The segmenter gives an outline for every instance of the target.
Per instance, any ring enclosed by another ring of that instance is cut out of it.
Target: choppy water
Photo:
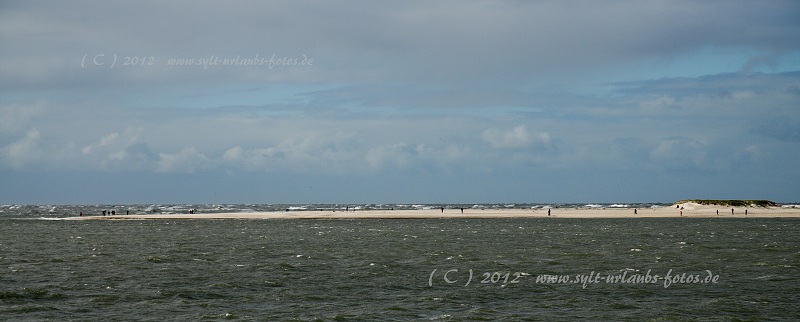
[[[98,221],[44,220],[55,216],[46,208],[6,207],[0,218],[0,318],[11,320],[39,319],[62,320],[198,320],[202,319],[283,320],[631,320],[800,320],[797,305],[800,300],[800,220],[788,218],[761,219],[743,218],[560,219],[550,218],[518,219],[305,220],[176,220]],[[595,282],[559,284],[536,283],[541,275],[631,276],[666,275],[671,268],[672,276],[684,273],[702,276],[698,284],[677,281],[666,287],[663,278],[654,283]],[[708,274],[717,277],[716,283],[702,283]]]

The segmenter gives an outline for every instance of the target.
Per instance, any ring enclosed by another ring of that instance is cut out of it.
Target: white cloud
[[[530,147],[535,144],[547,145],[550,144],[550,135],[546,132],[531,134],[524,125],[520,125],[506,131],[502,131],[494,129],[488,129],[483,132],[482,138],[493,147],[499,149],[522,149]]]
[[[119,135],[117,132],[116,132],[108,134],[102,137],[99,142],[95,143],[92,144],[83,148],[82,151],[83,154],[90,154],[95,148],[100,147],[106,146],[114,142],[118,139]]]
[[[483,132],[483,139],[489,143],[493,148],[523,148],[527,147],[531,144],[532,140],[527,130],[524,126],[518,126],[510,130],[504,132],[494,129],[488,129]]]
[[[44,153],[40,147],[39,142],[41,135],[38,129],[30,129],[24,137],[14,142],[7,146],[0,149],[0,158],[4,159],[6,164],[15,169],[20,169],[30,165],[30,163],[40,161]]]
[[[418,158],[418,151],[424,147],[422,146],[412,146],[405,143],[398,143],[392,144],[383,145],[371,148],[365,155],[365,159],[371,168],[376,169],[387,167],[402,168],[408,166],[410,162]]]
[[[666,108],[677,108],[675,99],[669,96],[663,95],[659,96],[654,98],[641,101],[639,104],[645,111],[650,113],[659,112]]]
[[[168,173],[193,173],[199,170],[210,168],[212,166],[211,161],[202,153],[198,152],[196,148],[192,147],[193,148],[186,148],[177,153],[159,153],[160,160],[157,163],[157,171]]]
[[[4,105],[0,106],[0,135],[6,133],[10,133],[12,134],[25,131],[29,127],[31,122],[36,118],[42,116],[45,110],[45,104],[40,101],[28,104],[19,104],[19,103]]]
[[[235,161],[241,159],[241,158],[243,154],[243,150],[240,146],[236,146],[225,151],[223,155],[223,160],[228,161]]]

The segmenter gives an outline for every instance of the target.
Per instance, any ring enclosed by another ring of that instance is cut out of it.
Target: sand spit
[[[647,208],[596,208],[592,207],[568,208],[506,209],[472,209],[468,208],[460,209],[390,210],[326,211],[287,211],[265,212],[209,213],[181,214],[146,214],[70,217],[76,220],[112,220],[175,219],[403,219],[426,218],[535,218],[539,217],[562,218],[725,218],[753,218],[800,217],[800,208],[784,207],[730,207],[692,203],[683,203],[665,207]]]

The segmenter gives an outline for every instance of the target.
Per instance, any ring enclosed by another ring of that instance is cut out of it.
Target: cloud
[[[34,120],[43,116],[45,105],[42,101],[37,101],[26,104],[16,103],[0,105],[0,137],[5,134],[14,134],[27,130],[27,126]]]
[[[237,161],[241,159],[243,154],[243,150],[240,146],[236,146],[225,151],[225,152],[222,157],[225,161],[233,162]]]
[[[124,86],[151,90],[174,83],[201,85],[204,89],[233,82],[254,83],[302,82],[369,83],[391,79],[405,82],[487,84],[549,80],[559,83],[607,75],[609,70],[635,62],[662,66],[665,71],[681,57],[690,57],[709,46],[723,51],[747,48],[753,56],[741,58],[739,65],[754,65],[756,61],[768,62],[773,66],[785,66],[792,56],[782,55],[800,49],[800,29],[795,19],[800,9],[793,1],[777,1],[756,5],[747,1],[734,1],[722,6],[712,2],[655,2],[634,6],[616,2],[602,2],[582,7],[556,1],[471,3],[418,1],[368,4],[356,2],[307,4],[245,2],[237,5],[198,1],[189,15],[184,6],[150,1],[146,7],[138,4],[93,2],[81,10],[71,10],[74,4],[18,5],[6,9],[0,22],[2,43],[16,44],[5,51],[0,68],[0,88],[11,90],[55,87],[88,90]],[[278,68],[235,66],[217,66],[206,69],[194,66],[166,66],[170,58],[249,57],[264,56],[314,57],[314,66]],[[120,65],[81,66],[85,55],[94,56],[102,53],[110,61],[116,54]],[[130,66],[131,57],[153,59],[154,65]]]
[[[765,124],[760,125],[754,128],[752,132],[787,142],[800,143],[800,125],[797,121],[793,122],[787,119],[785,120],[778,120]]]
[[[20,169],[34,166],[30,163],[38,163],[42,157],[44,153],[39,143],[41,135],[41,133],[35,128],[28,131],[24,137],[0,149],[0,157],[5,161],[4,163],[14,169]]]
[[[176,153],[159,153],[160,158],[157,162],[157,172],[174,173],[194,173],[194,172],[212,167],[211,161],[202,153],[198,152],[196,148],[192,147],[193,148],[186,148]]]
[[[412,160],[417,159],[421,151],[424,150],[424,145],[411,146],[405,143],[398,143],[374,147],[372,148],[366,153],[365,158],[370,167],[375,168],[382,168],[386,166],[400,168],[407,167]]]
[[[530,134],[524,124],[505,131],[494,129],[486,129],[483,133],[482,138],[494,148],[499,149],[521,149],[530,147],[535,144],[544,145],[548,145],[550,142],[550,135],[545,132],[534,134]]]
[[[124,164],[125,167],[132,170],[144,171],[152,169],[151,164],[157,160],[158,160],[159,155],[151,150],[147,144],[143,142],[137,142],[126,146],[125,149],[111,155],[112,159]]]
[[[106,146],[112,143],[118,139],[119,135],[117,132],[114,132],[102,137],[99,142],[95,143],[92,144],[83,148],[82,151],[83,154],[88,154],[92,153],[92,150],[96,148]]]
[[[709,166],[709,157],[706,144],[696,140],[684,137],[672,137],[663,140],[650,152],[649,156],[651,161],[661,167],[671,170],[699,170]]]

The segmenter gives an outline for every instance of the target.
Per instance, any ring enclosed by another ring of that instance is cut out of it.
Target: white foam
[[[37,218],[31,218],[30,219],[39,220],[57,221],[66,220],[73,220],[76,218],[54,217],[39,217]],[[28,219],[30,218],[20,218],[21,219]]]

